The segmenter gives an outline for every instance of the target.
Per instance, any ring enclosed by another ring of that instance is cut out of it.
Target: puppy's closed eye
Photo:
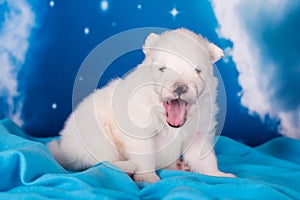
[[[196,68],[195,70],[197,74],[200,74],[202,71],[201,70]]]

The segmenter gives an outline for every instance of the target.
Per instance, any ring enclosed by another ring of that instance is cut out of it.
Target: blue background
[[[184,27],[202,35],[222,48],[233,47],[232,41],[219,37],[216,30],[219,26],[210,1],[202,0],[179,1],[173,0],[129,0],[123,1],[107,0],[108,8],[103,10],[99,0],[54,1],[54,6],[48,1],[40,1],[28,0],[27,3],[35,14],[35,25],[28,39],[29,45],[24,61],[19,69],[14,72],[17,74],[18,88],[21,98],[14,97],[14,101],[22,101],[21,116],[23,127],[27,132],[35,136],[50,136],[57,135],[65,120],[72,110],[72,89],[78,69],[85,58],[94,47],[109,37],[126,30],[141,27],[162,27],[170,29]],[[225,125],[222,134],[251,145],[257,145],[271,138],[279,136],[278,126],[281,121],[267,116],[262,120],[257,114],[249,114],[248,109],[242,106],[239,94],[242,90],[238,81],[238,72],[234,62],[230,56],[225,60],[221,60],[216,64],[222,76],[226,91],[227,99],[227,109]],[[99,87],[103,86],[111,79],[122,74],[142,61],[143,55],[141,51],[135,51],[121,57],[112,64],[99,83]],[[278,34],[272,31],[262,31],[265,35],[256,36],[260,38],[268,38],[259,41],[266,49],[275,42],[270,36]],[[287,17],[287,23],[280,24],[288,29],[288,25],[299,30],[299,11],[291,17]],[[0,20],[5,21],[5,14],[11,9],[5,1],[0,1]],[[6,98],[0,98],[0,110],[2,110],[2,116],[10,116]],[[172,16],[170,12],[175,7],[179,12],[177,16]],[[259,27],[249,23],[249,31],[255,30]],[[292,98],[291,102],[298,106],[299,102],[297,98]],[[299,44],[299,39],[294,38],[293,43]],[[289,48],[289,45],[282,41],[282,46]],[[268,52],[270,56],[279,52]],[[298,73],[295,82],[299,84]],[[84,32],[87,27],[89,32]],[[1,95],[5,97],[4,91]]]

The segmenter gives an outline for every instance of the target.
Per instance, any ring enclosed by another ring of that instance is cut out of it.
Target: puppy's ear
[[[143,51],[146,55],[150,50],[151,52],[151,48],[154,47],[154,46],[156,42],[159,38],[161,36],[157,35],[159,34],[151,33],[147,38],[143,47]]]
[[[213,63],[217,62],[220,58],[224,56],[224,54],[223,50],[214,44],[209,42],[208,41],[207,50],[209,54],[210,58],[210,59]]]

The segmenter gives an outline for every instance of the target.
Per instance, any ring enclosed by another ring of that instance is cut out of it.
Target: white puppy
[[[191,171],[214,176],[226,176],[231,177],[235,175],[223,173],[218,170],[217,162],[213,148],[216,124],[215,116],[218,111],[216,103],[216,94],[217,80],[213,75],[213,64],[223,56],[222,50],[199,35],[183,28],[171,31],[167,31],[159,35],[152,33],[148,37],[143,48],[145,59],[137,68],[123,79],[114,80],[105,87],[94,92],[81,102],[68,119],[61,133],[60,139],[50,142],[48,146],[54,156],[65,168],[73,170],[81,170],[103,161],[109,161],[128,173],[134,173],[134,180],[139,181],[155,182],[159,180],[155,170],[161,168],[175,169],[177,159],[181,156]]]

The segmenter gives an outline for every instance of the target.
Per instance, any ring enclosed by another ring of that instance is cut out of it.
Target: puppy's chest
[[[155,153],[156,167],[159,168],[163,168],[168,166],[178,159],[181,155],[184,142],[184,138],[182,134],[179,133],[181,132],[175,129],[175,132],[174,130],[169,132],[170,133],[158,134],[154,139],[154,147]]]
[[[159,133],[153,138],[154,140],[154,148],[156,151],[160,151],[164,149],[169,151],[172,152],[177,151],[181,151],[182,147],[185,142],[186,138],[184,131],[178,129],[168,130],[170,128],[166,127],[165,129],[161,129]]]
[[[162,104],[158,103],[158,99],[150,95],[152,93],[150,92],[148,93],[148,97],[140,95],[135,95],[131,97],[128,103],[128,116],[133,124],[141,128],[146,128],[152,126],[158,126],[160,125],[156,123],[161,123],[161,118],[163,113],[163,109]]]

